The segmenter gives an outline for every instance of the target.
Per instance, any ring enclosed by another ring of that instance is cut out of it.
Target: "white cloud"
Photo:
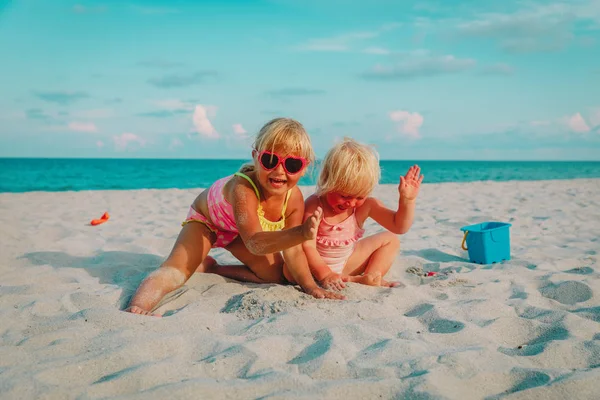
[[[390,80],[397,79],[407,79],[416,77],[431,76],[449,73],[458,73],[470,69],[476,65],[476,61],[472,59],[463,59],[450,55],[434,56],[422,51],[421,53],[414,53],[403,61],[397,64],[389,66],[379,64],[374,66],[370,71],[365,72],[362,76],[367,79],[386,79]]]
[[[379,37],[382,33],[394,30],[402,25],[398,23],[390,23],[383,25],[376,30],[370,31],[353,32],[324,38],[312,39],[301,45],[296,47],[297,50],[306,51],[329,52],[344,52],[351,51],[355,44]]]
[[[586,25],[597,25],[600,21],[600,3],[596,0],[587,1],[538,4],[525,2],[523,7],[513,12],[507,13],[481,13],[473,20],[461,23],[457,27],[459,33],[467,36],[492,38],[498,40],[500,47],[509,52],[517,53],[521,52],[544,52],[561,50],[576,38],[574,32],[577,26]]]
[[[117,136],[113,136],[113,140],[115,145],[115,149],[119,151],[123,151],[130,147],[130,145],[135,144],[140,145],[138,146],[144,147],[146,143],[146,140],[135,134],[127,132]]]
[[[597,110],[598,114],[594,114],[595,109],[590,109],[588,113],[577,112],[571,115],[563,115],[548,119],[544,119],[520,121],[493,126],[480,127],[470,132],[480,134],[484,133],[489,134],[494,134],[500,132],[520,132],[531,137],[535,137],[542,140],[551,137],[556,138],[565,137],[574,137],[581,138],[582,136],[573,134],[584,134],[588,132],[596,131],[600,126],[600,109]]]
[[[197,133],[198,133],[202,136],[209,138],[218,138],[219,134],[214,127],[210,121],[209,117],[215,117],[217,108],[214,106],[210,106],[196,105],[193,116],[193,123]]]
[[[567,126],[573,131],[575,132],[582,133],[589,132],[590,128],[584,119],[579,112],[568,118],[567,122]]]
[[[95,124],[94,123],[84,122],[70,122],[68,125],[68,129],[72,131],[81,132],[97,132],[98,130]]]
[[[564,35],[532,37],[526,38],[517,38],[504,40],[501,45],[502,49],[510,53],[523,53],[546,52],[557,52],[564,49],[573,38],[573,34],[564,34]]]
[[[248,132],[243,127],[241,124],[237,123],[238,124],[233,124],[233,130],[236,135],[244,135]]]
[[[578,133],[586,133],[591,131],[596,127],[600,125],[600,108],[595,114],[593,109],[588,115],[586,119],[579,111],[574,114],[556,118],[549,120],[534,120],[527,123],[530,127],[535,128],[535,132],[546,135],[558,132],[566,133],[566,129],[571,132]],[[513,129],[523,128],[523,125],[513,125]]]
[[[423,116],[416,112],[411,113],[411,112],[403,110],[389,112],[389,116],[391,120],[398,123],[397,128],[399,132],[410,137],[415,138],[420,138],[419,130],[424,120]]]
[[[556,5],[538,5],[528,9],[521,9],[513,13],[483,13],[479,15],[477,19],[459,24],[458,28],[461,33],[476,36],[501,37],[510,36],[523,36],[536,35],[546,33],[565,23],[571,16],[566,14],[564,6],[556,7]]]

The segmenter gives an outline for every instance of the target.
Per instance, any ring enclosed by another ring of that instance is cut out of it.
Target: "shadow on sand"
[[[84,269],[93,277],[98,278],[100,284],[113,284],[121,287],[123,291],[120,300],[122,304],[126,303],[144,278],[151,272],[160,266],[164,258],[155,255],[134,253],[118,251],[100,252],[93,256],[84,257],[74,256],[63,252],[47,251],[26,253],[20,258],[29,260],[34,265],[49,265],[55,268],[77,268]]]
[[[402,255],[409,256],[417,256],[429,261],[434,262],[468,262],[470,261],[466,258],[459,257],[451,254],[446,253],[434,248],[425,249],[416,251],[408,251],[402,252]]]

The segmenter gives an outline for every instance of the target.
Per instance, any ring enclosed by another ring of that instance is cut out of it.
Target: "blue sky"
[[[318,157],[343,135],[376,145],[383,159],[413,159],[600,160],[600,0],[553,2],[518,1],[283,0],[255,1],[68,1],[0,0],[0,157],[248,158],[252,135],[271,117],[288,116],[301,120],[311,135]]]

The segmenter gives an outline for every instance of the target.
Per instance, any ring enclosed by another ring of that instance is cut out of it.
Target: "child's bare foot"
[[[216,269],[217,269],[218,265],[217,261],[212,257],[207,255],[206,257],[197,269],[196,272],[213,273],[215,273]]]
[[[161,315],[160,314],[156,314],[149,311],[144,310],[141,308],[137,306],[130,306],[123,311],[128,312],[135,314],[144,315],[148,316],[161,317]]]
[[[352,276],[348,277],[350,282],[358,283],[371,286],[381,286],[382,280],[381,273],[376,272],[372,273],[368,273],[363,275],[356,276]]]

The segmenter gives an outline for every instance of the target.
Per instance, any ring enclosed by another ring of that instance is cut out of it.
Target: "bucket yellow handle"
[[[468,234],[468,231],[465,231],[461,246],[462,249],[466,251],[469,249],[465,246],[466,239]]]

